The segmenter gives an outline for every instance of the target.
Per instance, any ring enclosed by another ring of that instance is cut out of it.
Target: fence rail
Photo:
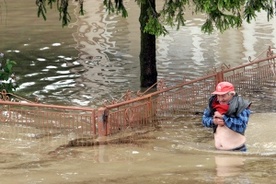
[[[97,126],[95,113],[97,113],[95,109],[75,107],[50,105],[34,103],[28,103],[5,101],[0,101],[0,136],[3,137],[9,137],[13,136],[17,139],[20,134],[20,139],[42,139],[46,137],[50,137],[54,138],[63,137],[64,142],[81,137],[87,137],[92,138],[97,136]],[[7,129],[7,127],[12,127],[12,131],[1,131]]]
[[[81,138],[95,138],[101,136],[111,135],[127,129],[134,131],[145,126],[155,126],[159,120],[165,118],[173,113],[179,113],[187,115],[195,114],[201,112],[205,106],[210,93],[214,90],[217,83],[221,81],[228,81],[234,83],[239,94],[247,93],[261,87],[266,80],[275,80],[275,60],[276,56],[273,51],[276,50],[269,47],[268,50],[263,52],[258,59],[252,61],[249,57],[249,63],[232,68],[224,65],[219,71],[214,71],[211,73],[195,80],[185,81],[177,85],[169,87],[162,80],[158,82],[156,91],[143,94],[138,93],[138,96],[134,97],[128,92],[124,101],[114,102],[103,107],[97,109],[69,106],[65,106],[49,105],[32,102],[22,102],[22,100],[11,94],[2,93],[0,104],[0,126],[2,130],[7,126],[12,126],[16,128],[14,131],[26,137],[40,138],[46,136],[58,137],[62,136],[66,141]],[[0,131],[2,137],[8,136],[5,131]],[[9,99],[18,99],[12,101]]]

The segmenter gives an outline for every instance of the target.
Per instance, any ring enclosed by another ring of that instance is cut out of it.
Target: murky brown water
[[[143,144],[116,144],[102,145],[91,147],[72,147],[64,149],[57,149],[61,143],[62,137],[46,137],[39,139],[33,139],[27,134],[30,130],[25,132],[25,138],[21,134],[21,138],[11,139],[12,135],[3,136],[3,128],[1,128],[0,165],[0,170],[1,182],[6,183],[123,183],[238,183],[271,183],[276,173],[275,165],[276,147],[274,139],[274,130],[270,127],[274,127],[276,114],[253,114],[246,134],[248,138],[247,145],[249,150],[245,153],[233,152],[219,152],[214,150],[212,135],[211,131],[203,128],[197,118],[190,120],[180,117],[161,123],[161,129],[148,133]]]
[[[47,136],[38,139],[34,138],[32,132],[37,131],[23,127],[0,126],[0,183],[10,184],[17,183],[32,184],[45,183],[49,184],[76,183],[207,183],[270,183],[274,181],[276,172],[275,167],[276,142],[274,134],[276,114],[266,112],[275,112],[275,78],[262,91],[248,97],[254,102],[252,108],[254,113],[250,121],[247,133],[248,141],[248,152],[244,154],[238,153],[222,153],[214,150],[211,131],[202,127],[198,116],[192,121],[180,116],[174,117],[167,121],[162,122],[160,130],[151,133],[145,144],[122,144],[102,145],[94,147],[81,147],[56,150],[62,143],[63,137]],[[46,22],[36,18],[36,9],[33,0],[1,2],[0,51],[5,53],[8,57],[17,61],[18,65],[16,71],[21,85],[18,93],[29,98],[39,97],[41,101],[49,103],[77,105],[93,107],[98,106],[107,98],[118,97],[128,89],[139,90],[139,39],[137,35],[139,28],[137,17],[139,13],[134,2],[130,1],[127,5],[131,10],[130,16],[127,20],[116,16],[107,16],[100,1],[88,1],[86,7],[87,13],[84,17],[74,18],[69,28],[61,28],[57,15],[49,15]],[[218,67],[222,63],[230,64],[236,66],[246,61],[248,56],[255,57],[270,45],[275,47],[276,42],[275,21],[267,23],[265,15],[261,15],[252,25],[245,24],[241,30],[230,30],[222,34],[203,35],[200,31],[199,25],[203,20],[199,17],[187,22],[187,26],[178,31],[171,30],[170,34],[158,39],[158,66],[159,78],[164,78],[171,84],[184,78],[192,79],[203,75],[214,66]],[[49,13],[56,11],[52,9]]]

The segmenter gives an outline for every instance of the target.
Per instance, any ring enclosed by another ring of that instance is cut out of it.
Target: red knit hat
[[[232,84],[228,82],[220,82],[216,87],[216,89],[212,94],[222,95],[227,93],[231,91],[234,91],[234,87],[233,84]]]

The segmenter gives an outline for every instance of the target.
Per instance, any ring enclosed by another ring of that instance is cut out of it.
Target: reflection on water
[[[5,53],[6,57],[13,59],[19,63],[15,70],[21,84],[18,93],[32,99],[36,97],[47,103],[80,105],[93,107],[102,105],[103,101],[118,98],[129,89],[135,91],[139,90],[140,77],[139,60],[139,26],[138,18],[139,12],[135,2],[130,1],[126,4],[130,11],[128,19],[124,19],[116,15],[107,15],[101,1],[86,1],[87,8],[85,16],[79,17],[76,13],[69,28],[61,28],[58,13],[55,9],[49,11],[47,15],[47,21],[35,17],[36,8],[33,4],[33,0],[27,0],[23,2],[1,2],[3,10],[0,34],[0,51]],[[158,77],[166,80],[170,85],[185,79],[194,79],[203,75],[224,63],[233,67],[246,62],[249,55],[253,59],[270,45],[275,47],[275,21],[267,22],[265,15],[260,13],[260,17],[251,24],[246,24],[239,30],[233,29],[227,31],[223,34],[216,33],[209,35],[201,33],[199,26],[203,23],[203,16],[193,16],[188,11],[186,26],[177,31],[169,28],[170,34],[164,37],[159,37],[157,41],[157,57]],[[7,7],[17,10],[8,12]],[[33,16],[28,12],[35,12]]]
[[[85,69],[85,73],[82,74],[82,79],[79,79],[84,86],[85,90],[79,92],[80,101],[84,101],[83,96],[90,97],[90,101],[94,100],[94,103],[103,102],[103,99],[111,99],[117,97],[127,90],[132,84],[131,88],[138,90],[139,84],[138,76],[137,75],[138,63],[133,61],[133,56],[128,53],[130,43],[129,42],[127,35],[129,35],[128,22],[119,16],[107,16],[100,1],[96,2],[97,6],[95,6],[95,2],[90,1],[86,4],[88,8],[86,16],[78,18],[77,22],[73,24],[77,31],[73,36],[77,43],[76,49],[79,51],[79,58],[82,64]],[[98,16],[94,16],[96,11]]]
[[[238,175],[241,171],[242,167],[244,164],[245,158],[241,157],[229,156],[218,155],[220,156],[215,156],[215,160],[216,166],[217,176],[220,177],[234,176]]]
[[[11,127],[1,128],[0,153],[0,170],[1,182],[9,183],[45,183],[49,184],[62,183],[155,183],[215,183],[219,184],[234,183],[240,184],[249,183],[270,183],[275,175],[275,157],[276,151],[274,142],[274,149],[265,146],[256,149],[256,143],[264,145],[274,138],[274,131],[263,132],[266,136],[261,135],[257,123],[263,122],[262,126],[269,127],[273,126],[275,122],[269,118],[275,116],[275,114],[266,114],[262,116],[253,114],[246,135],[248,139],[247,143],[248,147],[248,152],[221,152],[214,149],[213,139],[211,130],[203,128],[198,117],[192,120],[182,117],[174,118],[161,122],[159,130],[149,133],[150,139],[145,139],[144,144],[127,143],[102,145],[91,147],[74,147],[60,148],[62,136],[58,138],[55,136],[34,137],[28,134],[31,130],[26,130],[16,139],[12,139],[12,135],[6,133]],[[252,134],[256,134],[255,138]]]
[[[37,9],[33,0],[28,0],[24,1],[12,1],[0,3],[2,8],[6,7],[6,9],[2,11],[7,13],[2,17],[5,21],[1,22],[0,37],[0,51],[4,53],[6,57],[16,61],[17,63],[14,69],[15,72],[21,85],[18,92],[27,97],[33,99],[36,97],[40,98],[44,101],[58,102],[64,101],[65,104],[70,95],[74,94],[72,88],[78,88],[78,86],[74,79],[79,78],[82,71],[80,64],[76,62],[77,52],[75,49],[75,43],[72,37],[72,29],[65,29],[60,26],[58,11],[53,10],[49,10],[47,16],[47,21],[45,21],[36,17],[36,13]],[[64,96],[60,97],[62,93]]]
[[[269,152],[276,153],[276,144],[272,136],[275,132],[274,125],[269,123],[275,122],[275,118],[274,114],[265,113],[261,114],[253,114],[254,121],[250,121],[248,126],[251,127],[247,132],[248,141],[252,143],[247,148],[255,152],[262,152],[262,150],[266,150],[266,151],[269,156]],[[255,131],[258,130],[260,131]],[[262,153],[265,154],[266,154],[266,153]]]
[[[225,183],[227,179],[226,177],[235,177],[236,178],[233,182],[233,179],[231,178],[231,182],[234,183],[238,182],[239,183],[250,183],[250,181],[247,181],[241,180],[241,177],[244,177],[244,175],[242,172],[244,164],[245,158],[237,156],[233,156],[217,155],[219,156],[215,156],[216,170],[216,174],[217,176],[214,183],[221,184]]]
[[[69,137],[73,139],[74,135],[42,135],[37,128],[32,129],[23,126],[17,127],[1,124],[0,133],[0,172],[1,182],[6,184],[17,183],[31,184],[40,183],[170,183],[235,183],[267,183],[271,182],[276,173],[275,157],[274,124],[275,114],[253,114],[249,124],[247,135],[248,152],[244,154],[221,153],[214,150],[212,132],[203,128],[198,117],[192,121],[180,116],[161,123],[161,130],[154,132],[155,139],[151,139],[145,144],[141,145],[129,144],[107,145],[85,148],[76,147],[55,150]],[[123,19],[115,15],[107,16],[100,1],[86,1],[87,15],[75,18],[69,28],[62,28],[56,10],[50,10],[46,22],[36,17],[36,10],[33,0],[23,1],[1,1],[0,49],[7,57],[15,60],[18,64],[15,69],[21,85],[18,93],[29,98],[39,97],[42,102],[60,104],[78,105],[93,107],[101,105],[104,99],[116,98],[128,89],[139,90],[139,35],[139,24],[137,18],[139,14],[136,4],[132,1],[126,2],[131,11],[129,19]],[[205,35],[201,33],[199,26],[203,18],[199,16],[187,21],[187,25],[179,31],[171,30],[169,35],[158,38],[158,47],[157,54],[159,78],[163,78],[172,84],[183,79],[193,79],[203,75],[214,67],[218,67],[223,63],[235,66],[245,62],[249,56],[254,58],[269,45],[276,46],[275,20],[267,24],[265,15],[258,17],[256,21],[251,24],[244,24],[240,30],[229,30],[223,34],[215,33],[211,35]],[[253,102],[252,108],[253,112],[260,112],[275,111],[275,79],[270,79],[264,88],[248,96]]]

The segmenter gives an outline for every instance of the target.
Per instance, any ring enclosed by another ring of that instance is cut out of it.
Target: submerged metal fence
[[[11,101],[0,101],[0,136],[2,139],[13,138],[24,140],[35,139],[33,140],[42,139],[47,139],[51,138],[53,140],[62,138],[64,142],[82,137],[83,138],[95,138],[97,135],[96,118],[94,109],[63,106],[48,105],[35,103],[9,102]]]
[[[117,101],[97,109],[69,106],[63,106],[49,105],[32,102],[23,102],[17,97],[13,96],[7,97],[12,94],[2,93],[2,100],[0,102],[0,137],[10,136],[8,132],[4,131],[6,127],[13,127],[16,134],[26,138],[35,138],[37,139],[45,137],[58,138],[62,137],[65,141],[82,138],[96,138],[102,136],[111,135],[119,132],[123,130],[135,131],[142,127],[154,126],[161,120],[169,116],[170,118],[173,113],[185,115],[193,115],[201,112],[206,105],[211,92],[215,89],[216,84],[221,81],[228,81],[233,83],[240,94],[247,93],[262,86],[265,81],[270,80],[275,80],[275,61],[276,55],[272,52],[276,50],[269,47],[259,58],[253,61],[249,58],[249,62],[243,65],[233,68],[223,65],[222,68],[215,70],[211,73],[195,80],[185,81],[177,85],[169,87],[162,80],[158,82],[156,91],[152,92],[139,93],[134,97],[132,92],[127,92],[123,101]],[[8,99],[17,99],[17,101],[11,101]]]

